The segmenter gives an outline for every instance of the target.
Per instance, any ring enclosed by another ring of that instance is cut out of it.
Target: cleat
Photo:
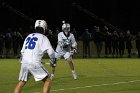
[[[77,78],[77,76],[75,72],[72,72],[72,74],[75,81]]]

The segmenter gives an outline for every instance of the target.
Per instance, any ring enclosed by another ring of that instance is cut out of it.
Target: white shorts
[[[72,54],[69,52],[55,52],[55,56],[58,60],[59,59],[63,56],[65,59],[69,58]]]
[[[47,76],[48,76],[48,71],[44,68],[42,64],[37,63],[33,64],[26,64],[22,63],[21,66],[19,77],[19,80],[25,81],[29,81],[28,80],[32,74],[34,77],[35,81],[39,81],[43,79]]]

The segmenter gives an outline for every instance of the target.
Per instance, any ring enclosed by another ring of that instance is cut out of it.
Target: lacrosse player
[[[72,60],[72,56],[75,52],[76,54],[77,45],[77,41],[76,43],[75,38],[73,34],[71,33],[70,32],[70,25],[71,24],[67,23],[64,22],[62,26],[62,33],[61,31],[58,35],[58,44],[56,49],[55,56],[57,60],[63,56],[65,59],[67,63],[68,61],[71,71],[72,69],[72,74],[74,79],[77,79],[77,74],[76,76],[74,65]]]
[[[41,63],[41,60],[44,54],[44,53],[48,53],[49,57],[50,57],[51,63],[55,63],[55,53],[51,45],[49,40],[48,39],[44,34],[46,29],[47,29],[47,23],[43,20],[36,20],[35,25],[35,32],[37,33],[32,33],[27,36],[23,44],[23,46],[21,52],[22,58],[20,62],[21,62],[21,67],[19,77],[19,81],[16,87],[15,88],[14,93],[21,93],[21,91],[23,87],[29,79],[31,75],[34,77],[35,81],[40,81],[40,80],[44,82],[44,84],[43,88],[42,93],[49,93],[51,86],[52,78],[54,77],[49,77],[48,71],[45,69]]]

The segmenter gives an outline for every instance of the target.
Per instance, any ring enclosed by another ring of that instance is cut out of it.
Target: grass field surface
[[[58,64],[57,65],[55,76],[50,93],[140,93],[140,59],[136,58],[103,58],[97,59],[99,58],[95,58],[91,59],[74,59],[74,63],[78,77],[77,81],[73,79],[68,63],[65,62],[64,59],[59,60]],[[13,91],[18,81],[19,70],[20,68],[20,64],[17,59],[0,59],[0,93],[13,93]],[[33,76],[27,83],[23,89],[23,93],[41,93],[43,82],[39,81],[40,82],[35,82],[33,78]],[[50,66],[44,64],[44,65],[49,72],[50,70]],[[43,61],[47,62],[49,60],[47,59],[43,59]]]

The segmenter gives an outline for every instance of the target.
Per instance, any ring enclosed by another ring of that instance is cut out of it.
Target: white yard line
[[[81,89],[86,88],[96,87],[109,86],[117,85],[124,84],[132,83],[136,82],[140,82],[140,80],[132,80],[130,81],[118,82],[106,84],[93,85],[80,87],[76,87],[70,88],[62,89],[50,90],[54,92],[60,91],[71,90]],[[32,92],[35,93],[41,93],[39,92]]]
[[[130,80],[132,81],[119,82],[112,83],[108,84],[104,84],[94,85],[79,87],[75,87],[71,88],[62,89],[50,90],[56,92],[58,91],[71,90],[80,89],[87,88],[96,87],[107,86],[116,85],[129,83],[140,82],[140,80]]]

